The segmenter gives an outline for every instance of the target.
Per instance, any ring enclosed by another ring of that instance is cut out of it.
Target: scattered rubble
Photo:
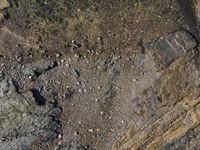
[[[29,149],[36,150],[108,150],[147,149],[151,150],[164,149],[199,149],[199,127],[200,63],[197,30],[190,31],[190,27],[195,28],[195,19],[191,16],[192,8],[183,10],[188,16],[188,21],[184,21],[180,11],[184,5],[188,7],[188,0],[161,0],[121,1],[111,0],[107,1],[87,0],[82,1],[78,0],[59,1],[55,0],[0,0],[0,18],[6,18],[0,21],[0,62],[1,66],[0,77],[0,150],[25,150]]]

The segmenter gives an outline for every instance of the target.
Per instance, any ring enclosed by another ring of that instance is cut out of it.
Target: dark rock
[[[6,94],[10,94],[15,91],[15,88],[12,80],[10,79],[6,79],[8,78],[4,79],[0,82],[0,97],[2,97],[6,95]]]
[[[61,127],[59,123],[59,117],[62,111],[60,107],[54,105],[54,107],[50,107],[44,104],[39,106],[36,102],[36,97],[34,93],[30,91],[23,93],[18,93],[12,83],[12,80],[5,78],[0,84],[1,97],[0,106],[1,121],[0,124],[0,139],[3,139],[0,142],[0,149],[5,150],[22,150],[31,148],[32,143],[40,141],[40,145],[44,145],[53,140],[57,137],[59,133],[58,131]]]
[[[200,92],[199,88],[200,82],[199,78],[200,74],[195,62],[195,58],[196,50],[188,50],[194,48],[195,44],[189,44],[183,48],[178,48],[177,44],[173,50],[171,48],[163,38],[160,39],[156,40],[156,45],[154,42],[154,49],[151,49],[151,54],[156,52],[160,55],[153,56],[160,58],[157,65],[162,62],[163,57],[169,62],[170,66],[162,70],[159,74],[158,78],[151,83],[148,88],[144,89],[137,97],[132,100],[132,104],[134,112],[132,127],[122,136],[120,140],[115,143],[112,150],[121,149],[154,149],[159,150],[168,149],[166,150],[182,149],[186,150],[193,149],[199,149],[198,138],[199,140],[199,121],[198,117],[200,112],[200,104],[199,106],[200,98]],[[177,59],[175,63],[170,64],[173,59]],[[171,38],[176,35],[170,34]],[[171,42],[173,44],[173,41],[170,37]],[[187,49],[184,53],[183,49]],[[175,57],[171,55],[175,53]]]
[[[0,80],[1,82],[4,78],[4,74],[1,70],[0,72]]]
[[[80,77],[80,72],[76,69],[72,69],[72,73],[74,74],[76,78]]]
[[[28,76],[34,78],[32,77],[37,77],[49,70],[57,66],[57,65],[56,61],[43,59],[42,60],[26,65],[24,69],[23,68],[23,73]]]
[[[156,64],[158,69],[162,69],[167,67],[178,57],[186,53],[197,46],[197,42],[196,41],[188,32],[184,31],[177,31],[179,32],[169,33],[164,35],[160,37],[155,40],[151,41],[150,43],[145,45],[146,49],[149,49],[154,57]]]
[[[68,87],[64,94],[64,96],[66,99],[71,97],[74,92],[75,91],[73,91],[70,89]]]
[[[38,106],[41,106],[46,104],[46,99],[40,94],[39,90],[35,89],[30,90],[32,91],[33,95]]]
[[[198,142],[199,141],[194,139],[200,139],[200,126],[197,127],[188,131],[186,135],[185,135],[180,139],[178,139],[170,143],[165,146],[164,147],[165,150],[181,149],[191,149],[195,150],[199,148],[200,147],[200,143]],[[164,148],[159,148],[162,149]]]

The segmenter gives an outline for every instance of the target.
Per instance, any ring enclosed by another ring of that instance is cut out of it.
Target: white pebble
[[[93,131],[93,129],[89,129],[88,131],[92,133]]]
[[[81,93],[82,93],[82,89],[78,89],[78,92]]]
[[[66,67],[69,67],[69,64],[66,64]]]

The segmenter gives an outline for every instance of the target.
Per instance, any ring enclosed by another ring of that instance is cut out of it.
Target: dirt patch
[[[10,16],[1,23],[0,36],[0,60],[1,70],[4,75],[15,83],[18,99],[25,100],[22,95],[28,91],[34,94],[27,99],[36,99],[30,103],[40,120],[47,119],[42,125],[50,127],[53,134],[42,134],[45,140],[40,139],[39,133],[30,140],[32,144],[24,145],[31,149],[86,149],[110,150],[115,142],[115,148],[125,147],[127,149],[134,144],[131,139],[137,139],[141,145],[136,144],[135,148],[142,149],[146,147],[155,148],[170,145],[170,142],[162,144],[162,140],[174,140],[179,141],[179,136],[168,138],[164,136],[168,131],[172,136],[179,130],[184,130],[183,135],[187,137],[186,131],[190,129],[198,130],[194,124],[199,122],[194,119],[187,126],[183,124],[184,120],[179,116],[174,116],[174,121],[166,118],[175,113],[179,105],[184,106],[183,99],[197,87],[199,71],[195,68],[198,63],[192,54],[198,54],[196,39],[187,31],[187,22],[181,12],[182,6],[175,0],[118,0],[99,1],[95,0],[78,0],[60,1],[52,0],[45,1],[37,0],[17,0],[11,2],[11,7],[4,10]],[[188,113],[181,109],[180,113],[184,115],[188,114],[189,121],[194,116],[191,109],[186,109]],[[155,135],[159,133],[156,137],[150,136],[150,140],[144,143],[145,139],[140,134],[148,138],[150,129]],[[116,140],[130,128],[127,134],[128,138]],[[160,126],[154,130],[155,121],[162,122]],[[163,128],[165,123],[172,124],[173,128]],[[182,39],[176,33],[185,33]],[[156,47],[146,48],[149,43]],[[48,111],[50,106],[57,109]],[[11,112],[15,113],[17,109],[13,108]],[[197,107],[193,102],[190,107]],[[27,119],[28,124],[25,131],[31,122]],[[130,140],[128,147],[125,143]],[[49,136],[51,140],[45,141]],[[41,113],[36,111],[41,108]],[[158,130],[163,129],[162,133]],[[143,135],[142,128],[145,132]],[[180,30],[182,32],[174,32]]]

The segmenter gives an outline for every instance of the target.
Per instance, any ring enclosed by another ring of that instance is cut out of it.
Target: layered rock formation
[[[182,31],[174,33],[170,33],[162,36],[157,39],[152,41],[146,45],[145,52],[149,51],[155,63],[157,70],[160,74],[158,78],[133,101],[135,104],[135,114],[137,114],[134,121],[134,125],[115,143],[112,149],[115,150],[135,150],[144,149],[148,150],[161,149],[198,149],[200,146],[200,127],[200,104],[199,106],[200,98],[200,91],[199,87],[200,83],[199,76],[200,78],[199,63],[197,60],[199,57],[199,50],[195,48],[197,44],[189,33]]]

